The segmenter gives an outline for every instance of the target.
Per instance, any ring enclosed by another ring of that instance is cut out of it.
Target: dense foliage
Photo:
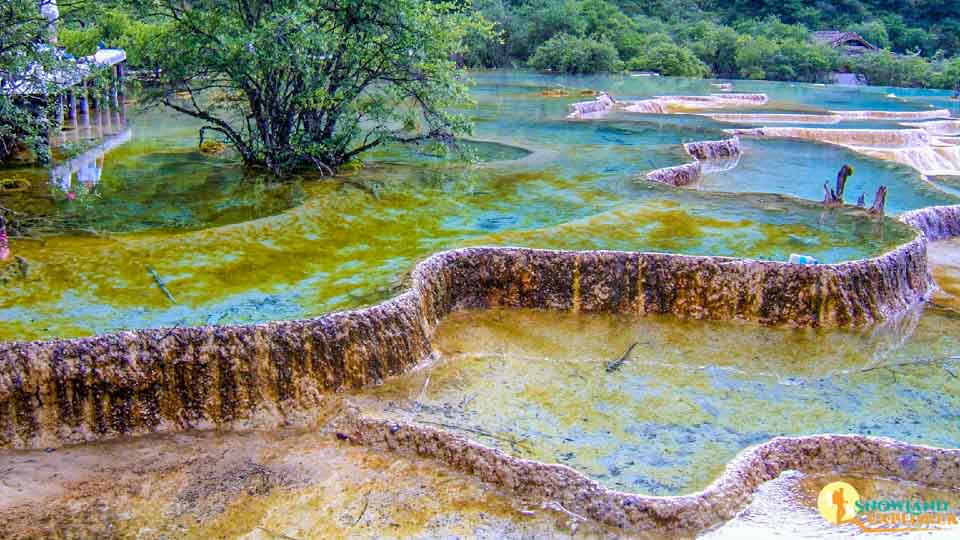
[[[826,80],[832,71],[863,72],[872,84],[953,87],[958,81],[948,59],[960,56],[960,13],[953,0],[845,0],[841,2],[811,0],[478,0],[473,5],[500,30],[499,39],[470,41],[466,57],[469,64],[482,67],[529,66],[542,70],[575,73],[616,70],[619,66],[634,70],[653,70],[665,75],[788,80],[815,82]],[[831,47],[813,42],[811,32],[825,29],[857,32],[883,51],[859,57],[844,57]],[[561,50],[563,46],[581,48],[592,53],[584,56],[581,51]],[[588,63],[575,63],[575,57],[586,57]],[[609,54],[612,45],[616,58]]]
[[[19,90],[30,87],[37,94],[53,94],[58,90],[42,75],[62,68],[60,59],[54,48],[47,45],[52,29],[50,21],[40,14],[40,9],[48,0],[5,0],[0,6],[0,19],[3,23],[0,27],[0,163],[18,155],[29,155],[41,162],[48,160],[49,154],[46,134],[50,126],[50,113],[48,101],[37,96],[23,95]]]
[[[457,64],[473,67],[529,67],[547,72],[586,73],[640,70],[678,76],[764,79],[816,82],[829,80],[832,71],[862,73],[871,84],[952,88],[960,86],[960,13],[953,0],[481,0],[454,2],[430,0],[193,0],[59,0],[73,14],[58,21],[60,45],[77,57],[94,52],[99,44],[126,49],[131,67],[151,76],[149,98],[207,122],[201,136],[213,134],[234,147],[248,164],[265,166],[277,174],[308,164],[330,172],[361,152],[389,140],[445,139],[468,128],[468,122],[445,111],[468,98]],[[60,60],[55,51],[37,46],[49,31],[36,6],[51,0],[3,0],[0,11],[5,23],[0,30],[0,61],[6,78],[22,77],[34,66],[52,66]],[[41,158],[46,155],[43,135],[49,124],[49,109],[16,102],[6,93],[0,95],[0,160],[25,147]],[[812,39],[812,32],[825,29],[856,31],[881,50],[853,57]]]
[[[417,0],[245,0],[195,0],[186,5],[179,0],[156,0],[151,3],[152,29],[158,36],[136,51],[135,61],[152,70],[144,89],[148,99],[204,121],[200,139],[212,135],[231,145],[248,165],[264,167],[278,176],[303,167],[313,167],[329,174],[362,152],[388,141],[434,139],[449,140],[453,134],[467,132],[469,125],[464,119],[448,112],[449,107],[469,101],[464,80],[454,58],[468,29],[482,37],[485,30],[479,19],[448,4]],[[135,32],[114,36],[120,45],[145,32],[130,22]]]

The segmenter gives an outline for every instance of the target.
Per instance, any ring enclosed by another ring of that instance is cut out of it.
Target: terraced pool
[[[681,142],[721,137],[732,124],[697,115],[635,115],[618,113],[597,121],[565,120],[567,105],[578,97],[545,97],[541,92],[558,86],[606,90],[625,98],[713,91],[707,81],[618,77],[559,78],[511,72],[476,74],[475,106],[465,111],[476,120],[475,140],[455,156],[437,157],[424,148],[390,148],[375,153],[362,168],[331,179],[307,175],[279,185],[244,173],[228,156],[208,156],[196,151],[196,124],[164,111],[140,112],[132,102],[122,119],[119,113],[64,134],[60,145],[68,150],[97,135],[129,132],[125,140],[94,160],[96,173],[67,177],[31,168],[3,172],[31,180],[31,190],[3,197],[5,205],[47,217],[57,236],[13,239],[12,250],[30,263],[27,277],[8,280],[0,304],[0,339],[19,340],[101,334],[129,328],[253,322],[314,316],[334,310],[371,305],[395,294],[415,262],[436,251],[466,245],[514,245],[548,248],[644,250],[785,260],[796,251],[831,263],[879,254],[907,240],[912,233],[896,222],[869,220],[849,209],[826,210],[800,199],[821,199],[822,186],[844,162],[857,168],[847,190],[872,193],[879,183],[890,187],[889,211],[960,201],[951,191],[937,189],[914,170],[816,142],[793,140],[744,140],[746,151],[738,167],[706,176],[700,192],[682,191],[641,181],[645,171],[686,161]],[[735,91],[765,91],[772,99],[764,110],[810,111],[843,107],[854,109],[924,110],[941,105],[935,92],[916,101],[887,98],[881,89],[848,89],[767,83],[737,83]],[[159,275],[177,303],[162,293],[148,267]]]

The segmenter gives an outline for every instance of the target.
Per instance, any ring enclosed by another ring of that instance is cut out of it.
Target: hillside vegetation
[[[498,26],[499,38],[470,41],[466,58],[468,65],[488,67],[528,66],[545,71],[583,73],[628,70],[646,70],[677,76],[762,79],[823,82],[833,70],[863,73],[872,84],[904,86],[953,88],[960,80],[960,12],[954,0],[650,0],[475,0],[473,7]],[[810,33],[819,30],[855,31],[882,50],[857,57],[843,56],[829,46],[814,44]]]

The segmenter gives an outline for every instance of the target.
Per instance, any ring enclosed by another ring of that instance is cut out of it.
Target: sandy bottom
[[[419,458],[375,452],[336,441],[332,435],[322,430],[243,434],[208,432],[151,436],[54,450],[0,453],[0,519],[4,523],[3,538],[235,538],[252,539],[407,538],[664,538],[656,535],[631,536],[593,524],[552,509],[549,501],[514,498],[502,491]],[[710,539],[847,537],[857,532],[849,527],[836,527],[823,520],[815,509],[816,492],[830,479],[789,472],[763,486],[753,503],[734,520],[701,536]],[[915,485],[844,477],[865,496],[873,493],[946,499],[956,506],[957,494],[925,491]],[[949,531],[932,537],[950,537]]]
[[[235,433],[200,432],[183,434],[150,436],[106,443],[61,448],[54,451],[5,452],[0,455],[0,518],[5,524],[3,538],[244,538],[248,539],[365,538],[488,538],[565,537],[572,532],[564,516],[540,509],[534,502],[513,499],[485,484],[420,459],[370,451],[338,442],[330,433],[311,432]]]

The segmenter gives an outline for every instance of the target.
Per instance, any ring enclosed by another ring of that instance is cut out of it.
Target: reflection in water
[[[57,235],[41,242],[12,238],[11,248],[30,262],[30,279],[11,282],[0,305],[0,339],[79,336],[137,327],[239,323],[303,317],[380,302],[402,290],[403,277],[419,260],[439,250],[481,243],[549,248],[646,250],[787,260],[791,253],[803,253],[827,262],[862,258],[884,252],[913,234],[890,220],[878,222],[844,209],[824,212],[821,206],[768,192],[821,200],[823,182],[833,179],[840,164],[849,163],[857,169],[847,191],[875,193],[878,183],[890,187],[889,211],[956,202],[956,198],[930,187],[912,170],[859,155],[844,148],[797,140],[747,140],[739,165],[710,163],[700,188],[758,192],[744,195],[682,191],[635,181],[647,171],[688,161],[682,143],[722,138],[727,125],[699,115],[641,115],[615,112],[601,122],[565,121],[570,100],[545,97],[541,91],[559,81],[574,87],[606,89],[626,100],[655,96],[711,93],[709,82],[678,79],[646,80],[617,76],[568,78],[502,72],[477,74],[476,106],[464,111],[476,120],[476,138],[489,142],[464,144],[469,161],[392,147],[368,155],[363,167],[329,179],[307,174],[282,184],[243,169],[231,156],[205,156],[196,150],[198,123],[162,110],[117,112],[79,117],[76,129],[61,133],[65,150],[91,135],[120,135],[126,120],[132,127],[129,140],[81,167],[57,168],[51,190],[49,170],[23,170],[34,186],[31,193],[12,194],[3,205],[45,217]],[[771,95],[763,110],[823,113],[841,101],[858,110],[909,107],[868,89],[845,90],[738,81],[737,91]],[[171,306],[144,267],[156,269],[180,304]]]
[[[89,150],[56,166],[50,170],[50,183],[65,193],[72,192],[74,174],[78,182],[84,185],[88,190],[92,190],[100,182],[107,152],[129,141],[132,136],[132,128],[125,128],[118,133],[107,135],[101,143]]]

